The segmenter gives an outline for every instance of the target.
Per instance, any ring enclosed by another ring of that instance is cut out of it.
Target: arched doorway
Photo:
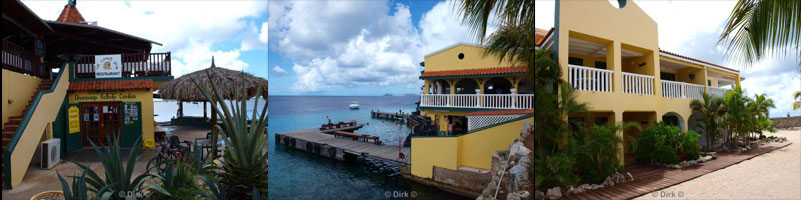
[[[447,81],[443,80],[435,80],[437,81],[433,82],[433,94],[450,94],[450,85]]]
[[[476,90],[478,87],[478,83],[473,79],[468,78],[459,80],[455,84],[455,94],[453,104],[456,106],[464,106],[469,107],[476,106],[478,102],[478,99],[475,94],[477,94]]]
[[[494,77],[496,78],[489,79],[484,85],[484,94],[511,94],[511,84],[512,84],[508,79],[500,77]]]
[[[699,134],[698,144],[699,144],[703,147],[708,147],[708,139],[712,138],[708,138],[705,129],[706,126],[703,121],[704,117],[704,114],[699,112],[694,112],[689,118],[687,124],[688,129],[686,130],[691,130]]]
[[[665,124],[675,126],[680,126],[682,131],[687,131],[686,126],[683,118],[678,113],[672,112],[667,112],[669,113],[665,113],[662,117],[662,120]]]

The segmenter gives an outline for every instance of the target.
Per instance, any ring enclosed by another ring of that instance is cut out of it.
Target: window
[[[571,65],[574,65],[583,66],[583,59],[579,58],[571,57],[569,57],[569,61],[567,62]]]
[[[673,81],[677,80],[675,78],[675,74],[668,73],[664,72],[660,72],[660,76],[662,80],[668,80]]]
[[[606,62],[595,61],[595,68],[600,69],[607,69],[607,67]]]
[[[581,126],[582,129],[584,125],[584,118],[578,117],[570,117],[568,120],[571,131],[577,131],[579,130],[579,126]]]
[[[711,80],[707,80],[708,86],[713,86],[711,84]]]
[[[463,53],[459,53],[458,55],[458,59],[461,60],[464,58],[464,54]]]
[[[595,120],[595,124],[598,125],[603,125],[608,123],[608,117],[596,117]]]

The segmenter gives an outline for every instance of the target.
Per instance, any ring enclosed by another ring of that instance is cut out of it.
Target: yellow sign
[[[76,106],[71,106],[68,110],[68,119],[69,131],[68,131],[70,134],[78,132],[80,132],[80,121],[79,108]]]

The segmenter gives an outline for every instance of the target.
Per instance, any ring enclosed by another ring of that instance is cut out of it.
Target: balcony
[[[725,97],[725,95],[730,89],[725,88],[713,87],[709,87],[709,91],[710,95],[715,96],[721,97]]]
[[[19,45],[13,43],[7,40],[3,40],[2,55],[3,69],[5,69],[42,78],[46,78],[46,72],[43,65],[40,61],[40,57],[36,55],[32,52],[26,49]]]
[[[665,80],[661,80],[662,90],[662,96],[669,98],[683,98],[698,99],[702,99],[702,95],[704,91],[704,86],[702,85],[693,84],[681,82],[671,81]]]
[[[534,101],[534,94],[422,94],[420,98],[420,107],[436,107],[459,108],[469,108],[492,109],[533,109]]]
[[[137,77],[171,76],[171,52],[166,53],[134,54],[121,54],[122,66],[122,78]],[[95,60],[95,55],[87,55],[83,56],[78,56],[76,63],[75,78],[95,78],[95,72],[94,68]]]
[[[613,72],[612,70],[599,69],[581,66],[573,65],[569,65],[569,69],[568,74],[569,81],[573,88],[580,90],[590,91],[605,92],[613,92],[612,82]]]
[[[623,84],[623,89],[624,93],[630,94],[645,95],[654,95],[654,91],[653,87],[654,77],[652,76],[631,73],[621,72],[623,79],[622,78]]]

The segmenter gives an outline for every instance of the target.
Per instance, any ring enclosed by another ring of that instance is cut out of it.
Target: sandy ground
[[[61,174],[70,185],[73,179],[66,177],[75,174],[80,175],[80,168],[76,165],[70,162],[65,162],[62,158],[62,162],[56,165],[53,169],[47,170],[41,170],[36,164],[32,162],[21,184],[11,190],[3,190],[2,195],[2,199],[30,199],[32,196],[41,192],[54,190],[61,191],[61,184],[58,179],[57,172]],[[95,152],[90,148],[85,148],[74,152],[70,152],[67,158],[78,161],[89,166],[100,176],[104,178],[104,170],[102,165],[99,161]],[[168,134],[178,136],[181,141],[185,140],[193,142],[195,138],[204,138],[209,129],[200,129],[188,127],[174,126],[164,127]],[[135,166],[134,177],[144,173],[147,162],[155,155],[156,149],[143,149],[142,156]],[[129,151],[123,150],[123,155],[127,156]]]
[[[652,193],[641,196],[636,199],[801,199],[801,129],[781,130],[775,134],[767,133],[767,135],[773,135],[787,138],[791,145],[753,158],[720,170],[710,173],[689,181],[660,190],[656,193]]]

